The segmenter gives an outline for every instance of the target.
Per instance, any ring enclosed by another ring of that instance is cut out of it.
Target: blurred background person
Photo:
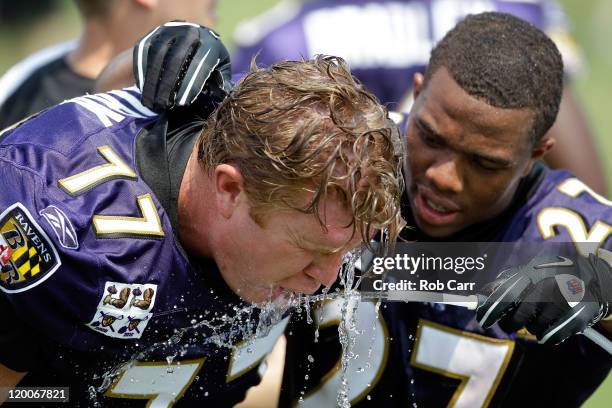
[[[74,0],[82,22],[82,29],[79,39],[54,45],[33,54],[12,67],[0,80],[0,129],[7,127],[30,115],[68,99],[93,91],[94,80],[111,59],[122,51],[132,47],[137,40],[154,27],[168,21],[178,19],[187,20],[210,27],[216,24],[216,0]]]
[[[431,48],[464,16],[485,11],[500,11],[510,13],[530,22],[545,31],[556,43],[562,52],[568,79],[580,70],[582,62],[581,53],[571,35],[565,15],[555,0],[317,0],[305,1],[285,0],[269,11],[238,26],[234,36],[237,46],[232,59],[234,72],[246,71],[253,56],[257,54],[257,63],[267,65],[280,59],[296,59],[322,53],[342,56],[348,61],[355,75],[392,110],[409,112],[412,102],[412,83],[414,74],[424,72]],[[558,142],[546,160],[551,167],[568,169],[577,175],[596,191],[605,195],[607,191],[601,163],[585,116],[570,87],[566,85],[559,117],[550,133]]]

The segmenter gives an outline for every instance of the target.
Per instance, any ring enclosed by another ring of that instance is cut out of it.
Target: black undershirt
[[[92,92],[95,83],[95,79],[85,77],[78,74],[69,67],[65,60],[65,54],[43,65],[35,70],[5,101],[0,107],[0,130],[6,128],[15,123],[49,107],[60,103],[66,100]]]

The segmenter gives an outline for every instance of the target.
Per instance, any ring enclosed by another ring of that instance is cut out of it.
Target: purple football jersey
[[[353,72],[382,102],[391,104],[391,109],[407,112],[411,102],[411,90],[414,73],[423,72],[428,61],[431,48],[459,21],[467,15],[487,11],[508,12],[528,21],[544,30],[558,45],[564,58],[566,68],[570,73],[578,69],[580,61],[579,52],[569,33],[565,16],[554,0],[428,0],[329,0],[301,1],[287,0],[265,13],[238,26],[235,35],[236,49],[232,57],[232,66],[235,72],[246,71],[253,56],[257,55],[257,63],[268,65],[279,60],[308,58],[316,54],[326,54],[340,56],[347,60]]]
[[[114,406],[131,406],[209,403],[213,406],[230,406],[242,400],[248,388],[260,381],[259,364],[281,334],[287,321],[282,321],[252,343],[241,343],[257,329],[259,311],[243,303],[224,283],[213,260],[190,259],[176,238],[176,210],[173,205],[187,160],[199,131],[195,130],[170,138],[155,114],[140,104],[138,91],[131,89],[76,98],[50,109],[0,135],[0,191],[0,302],[3,310],[0,337],[0,362],[13,370],[31,372],[20,385],[46,385],[71,386],[71,403],[90,407],[95,401]],[[166,156],[163,146],[167,138],[175,144]],[[171,171],[180,172],[177,180]]]

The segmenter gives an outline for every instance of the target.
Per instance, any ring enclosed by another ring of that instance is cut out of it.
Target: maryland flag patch
[[[9,293],[21,292],[31,288],[41,283],[53,274],[61,264],[58,254],[50,239],[36,222],[27,209],[21,203],[16,203],[4,211],[0,216],[0,290]]]

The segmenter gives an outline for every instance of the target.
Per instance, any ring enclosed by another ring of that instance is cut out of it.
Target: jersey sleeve
[[[0,196],[0,310],[0,363],[15,371],[23,372],[33,370],[39,358],[39,350],[35,340],[37,336],[27,320],[18,314],[16,302],[27,298],[26,289],[50,273],[59,259],[47,259],[53,263],[48,263],[43,252],[51,248],[43,248],[44,243],[35,238],[36,231],[27,227],[32,218],[31,213],[35,211],[34,205],[36,186],[34,177],[0,157],[0,169],[1,167],[0,189],[3,193]],[[40,246],[36,246],[35,242],[39,242]],[[34,298],[27,301],[33,302]]]
[[[36,337],[31,327],[24,323],[18,316],[4,293],[0,293],[0,307],[2,311],[0,315],[0,363],[14,371],[23,372],[32,371],[35,367],[40,355],[38,345],[34,340]]]

